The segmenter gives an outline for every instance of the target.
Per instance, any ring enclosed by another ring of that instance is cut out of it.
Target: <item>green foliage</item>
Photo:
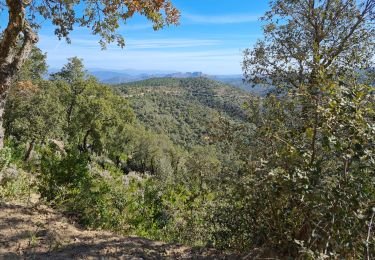
[[[14,201],[19,202],[27,202],[30,200],[30,196],[36,191],[35,186],[35,179],[26,172],[16,168],[8,168],[7,170],[2,172],[0,178],[0,201],[5,201],[10,202]]]
[[[12,157],[13,150],[9,147],[5,147],[0,150],[0,202],[6,201],[10,201],[25,202],[29,201],[31,193],[35,192],[35,178],[30,174],[26,172],[21,169],[16,168],[15,165],[11,165]]]
[[[27,148],[25,159],[27,160],[35,146],[40,146],[52,140],[63,142],[66,149],[77,149],[84,153],[88,150],[94,153],[105,153],[108,149],[107,144],[112,132],[133,121],[134,116],[132,111],[125,100],[117,95],[109,88],[101,85],[93,78],[86,76],[81,60],[72,57],[61,72],[54,74],[53,81],[40,80],[33,83],[26,81],[19,82],[12,88],[6,104],[4,120],[5,133],[8,138],[12,139]]]
[[[138,118],[146,128],[161,134],[167,134],[170,139],[176,144],[191,148],[195,145],[203,145],[211,142],[209,137],[216,132],[214,125],[217,119],[221,116],[227,117],[232,122],[239,122],[243,123],[246,117],[242,109],[242,106],[246,99],[251,98],[249,94],[215,81],[204,78],[178,79],[169,78],[157,78],[121,85],[116,87],[125,97],[133,108]]]
[[[87,156],[70,154],[62,156],[52,149],[46,149],[43,154],[41,167],[42,173],[39,189],[43,197],[52,204],[77,217],[82,224],[92,227],[109,229],[124,233],[144,236],[152,238],[163,238],[163,231],[169,222],[166,205],[164,205],[164,191],[160,189],[162,182],[157,179],[147,175],[141,175],[133,173],[123,176],[122,172],[109,164],[101,166],[93,162],[89,163]]]
[[[255,125],[254,132],[248,140],[252,150],[247,150],[240,142],[235,146],[249,158],[244,175],[240,181],[232,184],[240,194],[222,194],[223,198],[228,198],[224,207],[219,204],[217,218],[224,231],[216,240],[242,250],[247,247],[260,246],[273,249],[280,255],[316,259],[332,258],[369,259],[374,255],[374,238],[371,234],[374,202],[374,94],[372,77],[366,75],[374,61],[374,36],[373,18],[374,1],[298,1],[270,1],[270,11],[265,13],[264,39],[259,41],[252,50],[246,50],[243,66],[246,80],[253,84],[262,84],[277,87],[280,92],[278,96],[270,96],[255,103],[249,102],[250,117]],[[235,212],[226,216],[222,211]],[[246,223],[246,228],[234,223]],[[247,237],[235,236],[240,233]],[[230,203],[237,200],[238,205]]]
[[[219,194],[214,215],[214,224],[223,227],[214,231],[215,243],[221,247],[229,247],[242,251],[249,247],[260,246],[272,249],[282,255],[301,256],[316,258],[329,257],[362,258],[367,257],[366,247],[373,253],[374,236],[366,242],[375,197],[374,174],[374,101],[373,88],[354,83],[349,87],[332,84],[326,86],[325,95],[319,102],[314,120],[306,120],[301,112],[305,99],[312,98],[305,92],[300,93],[299,98],[281,97],[270,96],[257,106],[252,106],[252,115],[261,114],[262,121],[256,121],[257,127],[252,137],[251,150],[247,150],[247,156],[253,160],[247,167],[247,174],[236,178],[229,186],[233,189]],[[239,150],[244,151],[243,143],[238,143]]]
[[[64,156],[60,156],[51,149],[47,149],[43,154],[41,165],[42,174],[39,186],[39,190],[43,198],[64,210],[76,216],[82,224],[93,227],[120,230],[125,224],[123,221],[123,204],[126,197],[123,190],[122,180],[118,174],[102,170],[100,172],[95,164],[89,164],[87,155],[83,154],[69,154]]]
[[[6,103],[4,121],[5,134],[7,137],[11,137],[20,142],[27,142],[27,141],[40,143],[45,141],[50,138],[57,138],[62,134],[61,132],[63,123],[61,119],[63,113],[58,94],[59,89],[52,82],[40,81],[37,86],[29,81],[24,81],[16,84],[10,92]]]
[[[67,83],[71,85],[69,86],[75,94],[79,94],[80,88],[79,84],[81,83],[88,77],[83,64],[83,60],[78,58],[79,57],[73,57],[68,59],[68,63],[64,65],[62,69],[58,72],[53,74],[50,76],[51,80],[59,80],[67,82]]]
[[[0,172],[2,172],[9,164],[11,160],[12,152],[11,154],[11,149],[7,147],[4,147],[4,148],[0,150]]]
[[[35,156],[25,165],[37,176],[38,190],[45,201],[73,216],[84,225],[160,240],[172,241],[201,246],[211,245],[221,249],[248,252],[256,248],[283,258],[323,259],[327,258],[370,259],[375,253],[373,229],[375,190],[375,152],[374,91],[371,72],[360,78],[341,77],[339,82],[325,70],[314,73],[312,81],[307,80],[295,89],[285,88],[283,92],[257,98],[222,84],[206,79],[152,79],[115,87],[117,93],[86,74],[81,60],[72,57],[61,72],[54,74],[49,81],[20,81],[12,91],[5,112],[7,139],[17,149],[11,153],[3,149],[0,159],[2,170],[6,169],[9,162],[17,158],[18,151],[27,147],[27,155],[35,147]],[[0,184],[0,198],[22,195],[28,189],[22,173],[19,178],[8,178]]]
[[[264,37],[255,44],[254,48],[245,50],[244,55],[243,67],[245,79],[252,84],[261,84],[289,90],[296,89],[307,84],[311,91],[320,91],[316,85],[320,82],[319,76],[321,72],[337,82],[344,78],[349,79],[357,76],[359,70],[366,70],[374,65],[375,44],[374,13],[375,3],[371,0],[326,0],[316,1],[290,0],[285,1],[271,0],[269,9],[262,18],[264,22]]]
[[[48,68],[46,61],[46,54],[43,54],[41,50],[39,48],[35,47],[34,47],[31,52],[28,59],[25,62],[18,73],[16,77],[16,81],[30,81],[34,82],[42,80],[45,75],[47,74]]]
[[[88,149],[96,153],[101,153],[105,151],[105,147],[106,137],[110,136],[110,133],[121,127],[125,124],[133,121],[133,114],[126,101],[114,93],[110,88],[100,85],[95,78],[88,76],[84,70],[82,61],[77,58],[71,58],[60,72],[53,74],[52,79],[59,87],[60,91],[60,99],[65,111],[66,125],[64,131],[67,135],[66,138],[70,146],[74,149],[78,149],[84,152]]]
[[[7,12],[12,13],[9,17],[9,23],[14,26],[5,27],[2,33],[6,36],[5,39],[10,38],[9,34],[16,38],[21,38],[19,34],[25,34],[33,29],[38,30],[42,25],[39,20],[49,20],[54,27],[54,33],[59,39],[64,38],[70,41],[69,37],[69,33],[74,30],[76,26],[90,28],[93,35],[99,36],[100,43],[104,49],[106,43],[116,42],[122,48],[125,44],[123,37],[118,32],[121,23],[126,24],[128,20],[136,14],[143,16],[153,25],[154,31],[169,25],[177,25],[179,21],[180,15],[179,11],[173,5],[171,1],[167,0],[163,0],[147,3],[141,0],[109,2],[85,1],[80,1],[48,0],[34,3],[28,2],[10,2],[1,0],[0,3],[0,13]],[[9,44],[9,40],[0,43],[3,44]],[[86,15],[80,15],[81,12]]]

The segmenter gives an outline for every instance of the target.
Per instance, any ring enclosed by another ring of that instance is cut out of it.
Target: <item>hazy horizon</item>
[[[86,67],[86,69],[89,73],[96,72],[102,72],[115,73],[133,75],[140,75],[144,74],[151,75],[164,75],[168,74],[187,73],[193,73],[198,72],[204,74],[202,75],[216,76],[241,77],[244,75],[241,73],[236,73],[232,74],[224,73],[225,74],[215,73],[216,74],[207,73],[204,71],[199,71],[195,70],[189,71],[167,70],[159,70],[155,69],[146,70],[130,68],[118,69],[103,68],[97,67]],[[61,67],[49,67],[48,69],[48,73],[54,73],[61,70]]]

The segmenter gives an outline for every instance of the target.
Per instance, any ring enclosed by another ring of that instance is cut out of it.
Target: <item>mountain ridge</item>
[[[89,68],[87,70],[89,74],[97,78],[102,84],[116,85],[134,82],[144,80],[155,78],[194,78],[205,77],[214,80],[239,88],[248,92],[256,95],[263,96],[268,93],[268,88],[261,86],[257,86],[253,87],[243,81],[243,74],[216,75],[206,74],[200,71],[186,72],[171,71],[151,70],[136,70],[132,69],[120,70],[115,70],[95,68]],[[48,73],[49,74],[57,72],[59,70],[51,68]]]

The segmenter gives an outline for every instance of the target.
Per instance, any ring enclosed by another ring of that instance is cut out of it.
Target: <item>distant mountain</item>
[[[156,71],[158,70],[152,71],[133,70],[117,71],[107,70],[93,69],[89,69],[88,72],[92,75],[99,79],[99,81],[105,84],[119,84],[137,81],[153,78],[162,78],[166,77],[171,78],[181,78],[200,77],[205,75],[201,72],[187,72],[181,73],[183,72],[165,71]],[[53,73],[57,70],[52,70]]]
[[[102,82],[106,84],[117,84],[126,83],[143,80],[153,78],[194,78],[198,77],[207,76],[201,72],[188,72],[182,73],[182,72],[158,74],[149,74],[145,73],[141,74],[133,75],[117,73],[113,73],[113,75],[110,75],[112,74],[101,71],[99,72],[91,72],[91,75],[92,74],[96,77]]]
[[[243,77],[243,75],[218,75],[214,76],[209,76],[209,78],[213,79],[238,88],[259,96],[265,96],[270,90],[270,89],[260,85],[254,86],[254,87],[249,84],[244,82]]]
[[[177,73],[169,74],[165,75],[165,77],[170,78],[190,78],[205,77],[209,77],[208,75],[204,74],[201,72],[189,72],[181,73],[183,72],[179,72]]]
[[[91,68],[87,70],[91,75],[95,76],[99,81],[105,84],[109,84],[114,85],[144,80],[154,78],[176,78],[180,79],[187,78],[198,78],[203,77],[218,81],[235,87],[257,95],[263,96],[269,92],[269,89],[261,86],[251,87],[250,85],[243,82],[243,77],[241,74],[227,75],[209,75],[202,72],[183,72],[169,71],[147,70],[111,70]],[[58,69],[50,69],[48,73],[54,73],[58,71]]]
[[[107,84],[118,84],[130,82],[137,81],[150,78],[159,77],[166,77],[167,75],[180,74],[176,71],[146,70],[136,70],[132,69],[120,70],[112,70],[97,68],[87,68],[88,73],[94,76],[101,82]],[[61,69],[54,68],[49,68],[48,74],[56,73]],[[188,73],[187,76],[188,78]]]
[[[248,90],[245,88],[248,87],[244,84],[242,75],[213,75],[208,78],[215,80],[231,85],[242,89],[244,90]]]
[[[96,77],[100,81],[105,84],[118,84],[132,82],[150,78],[152,76],[148,74],[139,74],[135,75],[124,73],[119,72],[103,71],[89,71],[89,73]]]
[[[113,71],[89,71],[89,73],[101,80],[106,79],[117,77],[133,77],[133,76],[126,73]]]

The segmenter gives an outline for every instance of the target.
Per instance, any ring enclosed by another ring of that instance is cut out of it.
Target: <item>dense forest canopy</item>
[[[246,124],[247,115],[243,109],[243,103],[247,101],[253,97],[244,91],[238,90],[234,88],[215,81],[204,78],[190,78],[186,79],[166,78],[157,78],[116,86],[120,92],[130,103],[136,114],[138,119],[149,129],[158,133],[167,133],[174,142],[185,147],[190,147],[199,144],[208,144],[212,142],[212,136],[216,131],[217,124],[220,118],[224,117],[231,122],[239,126]]]

